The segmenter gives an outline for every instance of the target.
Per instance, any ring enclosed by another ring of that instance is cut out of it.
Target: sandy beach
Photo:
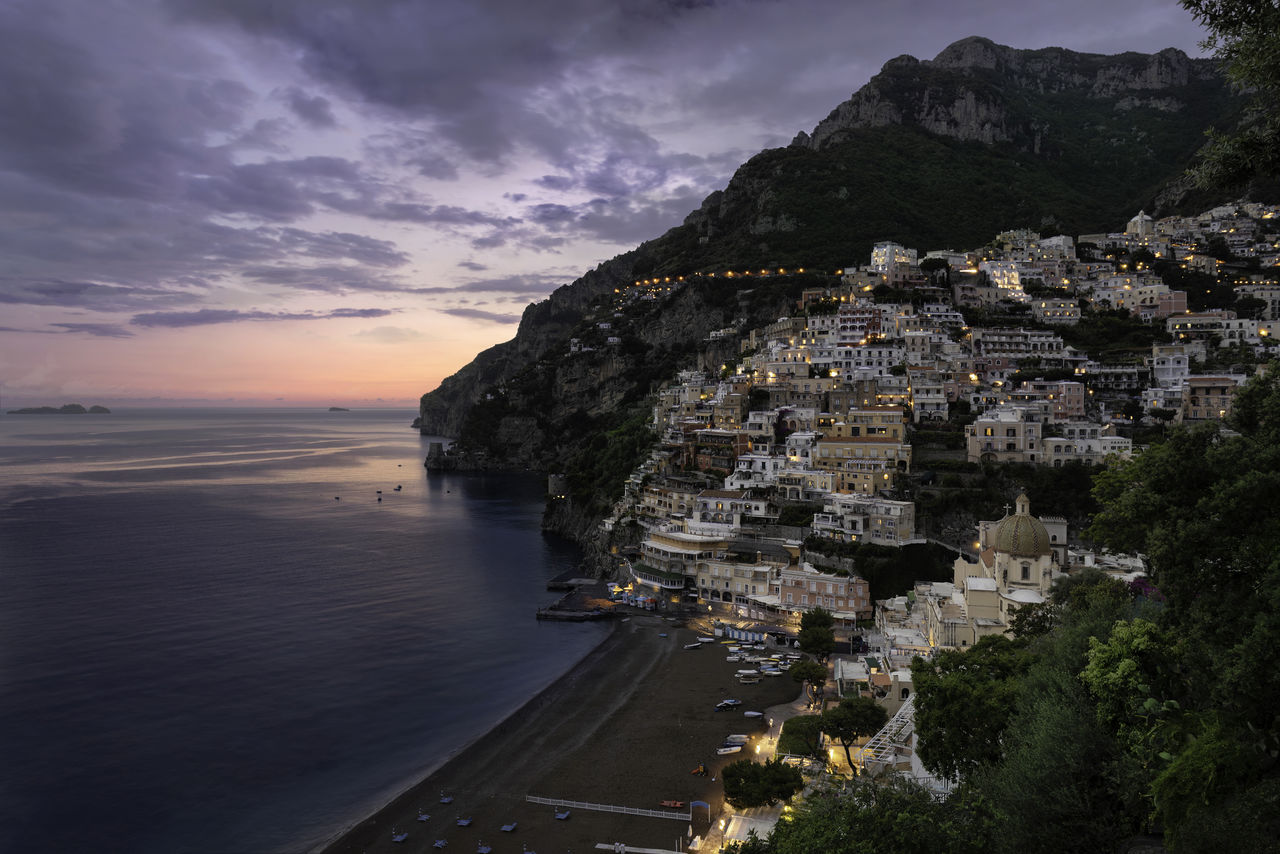
[[[608,638],[578,665],[494,729],[401,796],[321,849],[326,854],[433,851],[436,839],[447,840],[446,851],[473,852],[483,843],[496,854],[587,852],[602,843],[671,850],[688,844],[690,823],[695,836],[706,836],[709,810],[701,806],[693,810],[692,821],[624,815],[573,809],[568,820],[556,820],[553,807],[525,801],[527,795],[658,810],[666,800],[685,802],[707,801],[713,821],[724,804],[719,768],[752,752],[752,745],[738,755],[720,756],[715,753],[727,734],[764,735],[766,720],[745,717],[743,711],[759,711],[795,700],[801,689],[789,676],[765,678],[755,685],[739,685],[734,671],[749,665],[726,661],[727,650],[720,643],[684,650],[701,632],[691,628],[677,628],[656,614],[636,611],[617,623]],[[738,710],[715,712],[716,702],[731,697],[743,701]],[[689,773],[702,762],[709,769],[706,777]],[[408,833],[403,843],[392,842],[394,833]],[[452,804],[439,803],[442,792],[454,797]],[[470,826],[457,826],[459,817],[472,819]],[[500,829],[514,822],[513,832]],[[431,817],[419,822],[420,811]]]

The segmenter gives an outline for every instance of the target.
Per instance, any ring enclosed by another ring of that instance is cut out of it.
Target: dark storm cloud
[[[154,328],[177,328],[241,322],[316,320],[352,318],[373,318],[387,316],[395,312],[384,309],[339,309],[327,312],[280,312],[246,311],[227,309],[203,309],[195,312],[164,312],[135,315],[130,321],[133,325]]]
[[[328,99],[318,95],[314,96],[309,95],[295,87],[290,87],[283,95],[290,110],[300,119],[313,128],[330,128],[335,127],[337,123],[332,111],[332,107]]]
[[[453,316],[505,325],[519,323],[521,314],[499,313],[473,308],[446,308],[439,311]]]

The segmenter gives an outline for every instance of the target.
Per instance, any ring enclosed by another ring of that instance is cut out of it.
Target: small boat
[[[459,826],[470,826],[473,820],[472,818],[464,818],[460,817],[456,819],[456,824]]]
[[[703,643],[714,643],[715,639],[712,637],[698,637],[697,640]]]
[[[664,632],[657,633],[660,638],[664,638],[668,637],[668,633]]]
[[[685,802],[676,800],[661,800],[661,806],[669,808],[682,808]]]
[[[482,843],[478,843],[477,848],[477,854],[490,854],[492,848]]]
[[[447,844],[447,840],[443,839],[438,839],[434,841],[433,847],[437,849],[441,849],[445,848]]]
[[[733,734],[726,736],[725,742],[728,743],[745,744],[750,740],[750,736],[745,734]]]
[[[567,809],[562,810],[564,811],[558,811],[554,813],[555,819],[560,820],[565,820],[569,819],[571,810]]]
[[[743,713],[745,717],[754,718],[763,718],[763,712],[757,711],[747,711]]]
[[[503,832],[513,832],[517,826],[517,822],[511,822],[500,827]]]
[[[694,642],[689,644],[684,645],[684,649],[688,650],[697,649],[701,647],[701,642]]]
[[[393,830],[392,837],[392,841],[395,843],[401,843],[405,841],[408,837],[408,832],[397,832]]]
[[[453,795],[448,795],[442,790],[439,801],[442,804],[448,804],[454,801]]]
[[[744,685],[752,685],[760,683],[762,677],[756,676],[741,676],[739,679],[739,684]]]
[[[417,817],[417,821],[426,821],[430,819],[430,815],[424,811],[420,810]]]
[[[743,746],[739,744],[726,744],[717,749],[717,754],[722,755],[734,754],[739,752],[742,750]]]

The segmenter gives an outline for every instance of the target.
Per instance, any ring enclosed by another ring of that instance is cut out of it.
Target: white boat
[[[757,711],[747,711],[743,713],[745,717],[756,718],[763,718],[763,712]]]
[[[688,650],[697,649],[701,647],[702,643],[700,642],[695,642],[688,644],[684,645],[684,649]]]
[[[740,669],[736,671],[736,675],[740,677],[743,676],[760,676],[760,671],[753,669]]]
[[[727,743],[745,744],[750,741],[750,736],[746,734],[733,734],[726,736],[725,741]]]
[[[716,638],[711,637],[698,637],[697,640],[703,643],[714,643]]]
[[[742,745],[738,744],[733,744],[729,745],[724,745],[717,749],[717,754],[721,755],[725,755],[737,753],[742,750]]]
[[[761,677],[757,676],[741,676],[739,679],[739,684],[744,685],[752,685],[757,684],[761,681]]]
[[[399,832],[393,831],[392,838],[393,843],[401,843],[405,841],[408,837],[408,832]]]

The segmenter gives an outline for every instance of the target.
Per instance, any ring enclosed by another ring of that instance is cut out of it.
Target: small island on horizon
[[[335,406],[331,406],[327,411],[334,412],[347,412],[352,411],[348,408],[341,407]]]
[[[109,409],[105,406],[95,405],[86,409],[83,405],[73,403],[64,405],[60,407],[46,406],[31,407],[9,410],[6,414],[15,415],[75,414],[111,414]]]

